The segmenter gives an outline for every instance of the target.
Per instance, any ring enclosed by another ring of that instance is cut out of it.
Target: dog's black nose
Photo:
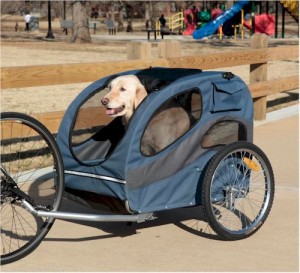
[[[102,97],[101,102],[104,106],[108,104],[109,103],[109,99],[107,98],[103,98]]]

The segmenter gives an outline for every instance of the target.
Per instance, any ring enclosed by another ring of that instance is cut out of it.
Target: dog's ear
[[[112,76],[111,76],[105,81],[104,86],[107,87],[111,86],[112,81],[120,75],[117,74]]]
[[[136,90],[136,94],[134,104],[134,108],[135,110],[138,106],[147,95],[147,93],[143,85],[139,85],[137,89]]]

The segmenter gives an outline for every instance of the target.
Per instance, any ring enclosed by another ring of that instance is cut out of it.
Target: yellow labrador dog
[[[112,117],[122,116],[123,125],[127,128],[130,120],[135,110],[141,102],[147,95],[147,92],[144,87],[139,80],[136,75],[122,75],[124,76],[119,76],[111,81],[108,86],[109,90],[108,94],[102,98],[101,103],[105,106],[106,110],[106,114]]]
[[[147,156],[151,156],[156,154],[171,144],[184,134],[190,127],[190,119],[185,109],[171,102],[169,102],[159,109],[151,119],[144,133],[141,143],[141,153]]]
[[[190,120],[188,114],[183,108],[176,105],[171,102],[163,104],[165,105],[158,111],[156,113],[149,123],[143,137],[141,144],[141,150],[143,154],[149,156],[157,153],[172,143],[187,131],[190,127]],[[116,78],[111,81],[108,86],[109,90],[108,94],[102,98],[101,103],[106,107],[106,114],[112,117],[122,116],[123,125],[127,128],[131,118],[135,110],[142,101],[147,95],[146,89],[135,75],[124,75]]]

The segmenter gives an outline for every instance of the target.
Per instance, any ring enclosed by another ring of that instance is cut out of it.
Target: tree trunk
[[[118,8],[119,15],[118,16],[118,32],[123,31],[124,29],[124,22],[123,11],[124,5],[123,1],[120,1]]]
[[[150,4],[148,1],[145,5],[145,22],[150,21],[151,16],[149,15],[151,14],[150,9]]]
[[[89,43],[91,42],[91,38],[88,23],[88,15],[86,9],[86,2],[84,1],[73,1],[72,12],[72,17],[73,25],[71,41],[73,43]]]
[[[155,9],[155,3],[154,3],[151,1],[149,1],[149,7],[150,21],[150,25],[152,29],[155,29],[156,28],[156,24]]]

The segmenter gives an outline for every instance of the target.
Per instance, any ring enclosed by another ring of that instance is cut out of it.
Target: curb
[[[266,118],[266,120],[260,121],[254,121],[254,126],[258,126],[271,122],[279,120],[285,118],[290,117],[294,115],[299,115],[299,104],[298,104],[291,106],[267,113]]]

